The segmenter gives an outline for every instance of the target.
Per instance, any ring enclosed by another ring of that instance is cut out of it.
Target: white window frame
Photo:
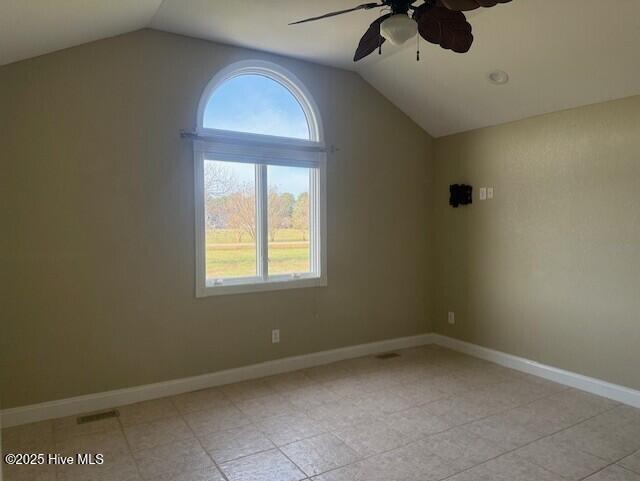
[[[235,294],[327,285],[326,252],[326,157],[321,118],[315,102],[302,83],[290,72],[276,64],[264,61],[250,60],[235,63],[218,72],[207,85],[201,97],[197,113],[197,137],[193,142],[194,157],[195,209],[196,297],[205,297],[214,295]],[[256,180],[257,264],[257,276],[219,280],[207,282],[206,276],[204,160],[227,161],[256,164]],[[302,107],[308,123],[310,140],[295,139],[266,135],[204,128],[204,112],[210,97],[221,84],[235,77],[248,74],[262,75],[279,83],[289,90]],[[290,275],[268,275],[267,203],[268,199],[266,176],[268,165],[310,168],[310,231],[311,267],[310,272]]]

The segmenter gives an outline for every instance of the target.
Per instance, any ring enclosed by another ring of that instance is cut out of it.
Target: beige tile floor
[[[301,481],[447,481],[640,481],[640,410],[434,346],[404,350],[399,357],[386,360],[367,357],[122,407],[119,418],[78,425],[74,418],[64,418],[3,430],[3,452],[104,453],[106,462],[101,466],[4,467],[5,481]]]

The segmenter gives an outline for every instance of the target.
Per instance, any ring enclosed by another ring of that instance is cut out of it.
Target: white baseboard
[[[430,344],[435,344],[507,367],[543,378],[640,408],[640,391],[539,363],[523,358],[437,334],[423,334],[414,336],[393,339],[280,359],[242,367],[186,378],[93,394],[4,410],[0,412],[1,426],[8,427],[50,419],[106,409],[137,402],[169,396],[220,385],[282,373],[348,359],[394,350]]]
[[[530,374],[581,390],[617,401],[640,409],[640,391],[594,378],[575,373],[505,353],[438,334],[433,334],[432,339],[435,344],[482,359],[516,370]]]
[[[393,339],[318,352],[245,366],[192,377],[92,394],[3,410],[1,412],[1,423],[3,427],[8,427],[50,419],[112,408],[118,406],[174,395],[215,386],[297,370],[343,360],[399,349],[414,347],[431,343],[432,339],[431,333],[413,336]]]

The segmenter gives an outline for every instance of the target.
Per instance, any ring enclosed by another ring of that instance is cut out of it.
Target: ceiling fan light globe
[[[417,22],[405,14],[396,14],[383,21],[380,27],[380,34],[388,41],[392,44],[397,46],[403,44],[417,34]]]

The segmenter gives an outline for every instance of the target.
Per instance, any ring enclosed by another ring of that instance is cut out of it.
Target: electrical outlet
[[[494,191],[493,187],[488,187],[487,190],[487,199],[493,199],[494,195]]]
[[[275,344],[280,342],[280,330],[278,329],[273,329],[272,332],[272,343]]]
[[[455,312],[448,311],[448,323],[451,324],[455,324]]]

